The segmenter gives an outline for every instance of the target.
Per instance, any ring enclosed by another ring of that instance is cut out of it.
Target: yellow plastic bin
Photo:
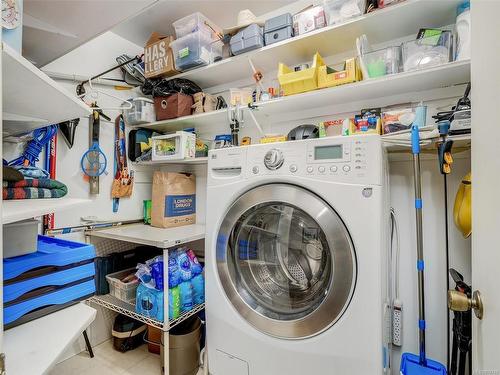
[[[324,88],[336,86],[351,83],[362,80],[362,75],[356,58],[351,58],[346,60],[344,64],[343,70],[338,71],[325,65],[319,67],[318,74],[318,88]]]
[[[295,72],[283,63],[279,63],[278,80],[284,95],[293,95],[314,90],[318,88],[318,71],[320,67],[325,65],[323,60],[319,53],[315,53],[313,61],[313,65],[310,68]]]

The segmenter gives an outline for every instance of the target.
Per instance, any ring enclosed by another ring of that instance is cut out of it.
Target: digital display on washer
[[[328,146],[321,146],[315,147],[315,160],[338,159],[342,159],[343,157],[343,146],[341,145],[330,145]]]

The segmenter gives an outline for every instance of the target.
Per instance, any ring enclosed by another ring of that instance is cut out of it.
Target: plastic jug
[[[470,1],[466,0],[458,6],[457,11],[458,15],[456,21],[456,30],[458,38],[457,47],[457,53],[456,60],[466,60],[471,58],[471,46],[470,23],[471,19],[470,16]]]

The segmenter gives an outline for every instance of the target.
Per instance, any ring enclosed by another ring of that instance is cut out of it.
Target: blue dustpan
[[[445,366],[438,362],[433,360],[427,359],[425,365],[420,363],[420,356],[410,353],[404,353],[401,359],[400,374],[405,375],[446,375],[447,373]]]

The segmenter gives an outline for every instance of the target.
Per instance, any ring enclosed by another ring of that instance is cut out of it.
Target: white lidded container
[[[366,0],[324,0],[323,5],[328,26],[329,25],[338,24],[346,21],[350,19],[364,14],[365,10]]]
[[[191,14],[176,21],[172,24],[175,30],[176,36],[177,38],[181,38],[189,34],[194,33],[200,31],[204,33],[209,34],[212,40],[216,40],[217,38],[216,33],[222,33],[221,28],[207,18],[206,16],[199,12],[194,12],[196,13]]]
[[[3,225],[3,257],[7,258],[29,254],[37,251],[37,244],[39,225],[39,221],[35,219],[30,219]],[[36,202],[32,203],[36,205]]]
[[[177,132],[170,134],[152,137],[152,161],[177,160],[190,159],[195,158],[196,150],[196,135],[193,133],[182,131],[177,131]]]
[[[132,108],[127,108],[128,104],[123,104],[122,107],[123,107],[122,112],[125,124],[130,126],[137,125],[154,122],[156,118],[153,100],[148,98],[142,97],[127,100],[132,104]]]

